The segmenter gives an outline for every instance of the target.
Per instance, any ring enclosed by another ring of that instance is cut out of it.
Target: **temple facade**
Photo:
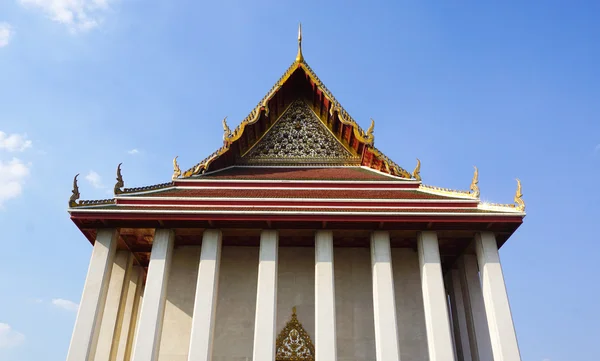
[[[399,166],[374,146],[374,121],[365,132],[342,107],[307,64],[302,54],[300,32],[296,60],[250,114],[232,131],[223,119],[223,147],[184,172],[174,158],[174,173],[168,183],[136,188],[125,188],[119,164],[113,199],[81,201],[76,176],[69,204],[70,217],[94,248],[66,361],[401,361],[521,361],[498,251],[521,224],[526,213],[519,181],[513,204],[491,204],[480,202],[477,168],[468,191],[452,190],[422,184],[419,160],[412,173]]]

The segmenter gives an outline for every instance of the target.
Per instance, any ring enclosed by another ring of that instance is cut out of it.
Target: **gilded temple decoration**
[[[123,188],[124,187],[124,183],[121,171],[121,167],[122,163],[120,163],[117,168],[117,173],[116,182],[114,188],[114,194],[117,195],[123,193],[122,187]]]
[[[414,170],[413,169],[412,178],[413,178],[418,181],[420,181],[422,180],[420,174],[421,163],[419,159],[417,157],[417,164]]]
[[[514,200],[516,207],[519,211],[524,212],[525,210],[525,203],[521,196],[523,196],[522,189],[521,181],[519,179],[515,179],[517,180],[517,188]]]
[[[80,197],[79,189],[77,179],[79,175],[78,173],[74,178],[73,183],[72,195],[70,196],[69,201],[69,207],[73,207],[78,206],[77,201]]]
[[[479,198],[480,194],[480,190],[478,186],[478,169],[475,165],[474,170],[474,174],[471,185],[470,186],[470,190],[473,195],[475,198]]]
[[[181,170],[177,162],[178,155],[173,160],[173,173],[172,178],[173,180],[178,178],[181,174]]]
[[[398,165],[386,156],[380,151],[376,148],[372,148],[373,153],[375,157],[377,157],[381,159],[385,168],[388,173],[399,177],[408,179],[412,179],[412,175],[407,171]]]
[[[448,188],[439,187],[421,184],[419,187],[419,189],[431,192],[432,193],[443,195],[454,196],[464,197],[475,198],[472,193],[469,192],[471,191],[460,190],[456,190]]]
[[[286,162],[293,161],[326,163],[331,162],[350,162],[353,158],[352,153],[346,149],[324,125],[302,100],[295,100],[268,132],[244,157],[247,161],[276,162]]]
[[[302,30],[301,23],[299,24],[298,33],[298,50],[296,58],[296,62],[300,62],[304,61],[303,55],[302,52],[302,46],[301,48],[302,42]]]
[[[230,149],[232,143],[238,140],[243,134],[246,127],[257,122],[263,112],[267,117],[269,113],[268,103],[296,70],[301,69],[305,72],[312,82],[322,91],[323,95],[332,105],[329,112],[332,116],[337,113],[338,118],[342,124],[351,125],[355,138],[373,148],[374,140],[373,128],[374,124],[373,120],[369,129],[366,133],[340,104],[306,62],[302,54],[301,47],[302,34],[300,25],[299,30],[299,51],[295,60],[292,64],[263,98],[244,120],[231,132],[224,134],[224,145],[216,151],[191,168],[183,173],[183,178],[186,178],[204,173],[209,167],[213,161]],[[396,164],[392,162],[387,158],[383,159],[386,169],[392,169],[392,174],[410,179],[411,175]],[[374,149],[375,154],[382,154],[378,150]]]
[[[298,320],[296,314],[296,307],[293,307],[291,319],[279,334],[276,341],[276,361],[314,361],[315,359],[314,346],[310,337]]]
[[[228,140],[231,137],[232,133],[226,121],[227,119],[227,117],[225,117],[222,122],[223,128],[224,129],[223,140],[224,142]]]

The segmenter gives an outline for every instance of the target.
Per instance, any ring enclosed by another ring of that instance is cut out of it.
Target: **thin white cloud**
[[[84,32],[95,28],[101,24],[104,16],[109,9],[109,0],[18,0],[25,8],[36,8],[42,11],[52,20],[68,27],[73,32]]]
[[[14,34],[14,31],[11,25],[5,22],[0,22],[0,48],[7,46],[10,42]]]
[[[102,182],[100,175],[96,172],[92,170],[85,177],[85,178],[94,188],[101,189],[105,188],[105,187]]]
[[[594,154],[600,154],[600,143],[596,145],[594,149]]]
[[[133,149],[128,151],[128,154],[133,155],[139,154],[141,152],[136,148]]]
[[[73,302],[69,300],[58,298],[59,299],[54,299],[52,300],[52,304],[57,307],[69,311],[77,311],[79,306],[78,304]]]
[[[30,172],[30,164],[26,164],[14,157],[11,161],[4,161],[0,160],[0,208],[2,207],[4,202],[10,199],[18,197],[22,192],[24,182]]]
[[[4,132],[0,131],[0,150],[6,150],[10,152],[21,152],[31,147],[32,145],[32,141],[27,139],[27,136],[24,134],[8,134]],[[1,37],[1,29],[0,31],[0,39]]]
[[[12,328],[9,324],[4,323],[0,323],[0,349],[6,349],[16,347],[24,343],[26,337],[21,333],[14,330]]]

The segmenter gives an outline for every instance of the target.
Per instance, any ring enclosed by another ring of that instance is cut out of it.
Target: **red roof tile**
[[[234,167],[210,174],[203,175],[198,179],[223,179],[258,180],[332,180],[347,181],[351,180],[374,181],[407,181],[404,179],[385,175],[359,167],[335,167],[317,168],[295,167],[282,168],[274,167]]]
[[[197,207],[158,205],[154,205],[141,207],[135,206],[118,206],[110,205],[108,206],[89,208],[96,210],[104,209],[102,210],[113,211],[119,210],[158,211],[166,210],[173,211],[200,211],[204,212],[208,211],[223,212],[221,211],[236,212],[246,212],[250,211],[271,212],[337,212],[341,213],[354,212],[381,213],[472,213],[476,214],[499,213],[475,208],[442,208],[438,209],[424,208],[383,209],[363,208],[301,208],[279,207]],[[76,213],[77,209],[72,212]]]
[[[446,200],[451,197],[417,191],[401,190],[345,190],[333,189],[329,190],[317,189],[231,189],[206,188],[187,189],[177,188],[158,192],[137,195],[141,197],[200,197],[223,198],[299,198],[304,199],[311,198],[334,199],[371,199],[375,200],[380,199],[419,199]],[[477,199],[472,201],[477,204]]]

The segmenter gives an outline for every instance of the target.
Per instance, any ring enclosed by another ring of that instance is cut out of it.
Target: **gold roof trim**
[[[222,147],[191,168],[184,172],[182,178],[186,178],[203,173],[216,158],[228,151],[232,143],[239,139],[242,135],[246,126],[253,124],[259,119],[262,110],[264,109],[265,115],[269,114],[268,102],[298,68],[302,68],[309,77],[322,92],[325,97],[331,102],[330,113],[332,116],[337,111],[339,120],[344,124],[352,126],[354,136],[360,141],[370,147],[374,147],[374,122],[371,118],[371,124],[366,133],[341,105],[306,62],[301,51],[301,43],[302,37],[300,25],[298,39],[299,43],[298,54],[295,60],[292,64],[284,73],[276,83],[244,120],[231,132],[225,121],[223,122],[224,128],[224,143]],[[374,153],[381,157],[384,162],[387,169],[391,169],[394,173],[389,173],[405,178],[412,179],[411,175],[377,150],[373,148]]]
[[[386,156],[380,151],[377,148],[373,147],[372,151],[375,156],[380,158],[383,162],[387,172],[392,175],[408,179],[412,179],[412,175],[407,171],[403,168],[398,165]]]
[[[452,189],[433,186],[422,184],[419,187],[420,190],[424,190],[433,193],[443,195],[453,196],[466,197],[476,199],[475,195],[470,192],[471,191],[460,190],[456,190]]]
[[[491,210],[506,211],[514,211],[522,213],[525,213],[525,203],[522,197],[523,197],[521,181],[518,179],[516,179],[517,183],[517,189],[514,198],[514,203],[510,204],[505,204],[491,203],[485,202],[480,204],[481,209]]]

